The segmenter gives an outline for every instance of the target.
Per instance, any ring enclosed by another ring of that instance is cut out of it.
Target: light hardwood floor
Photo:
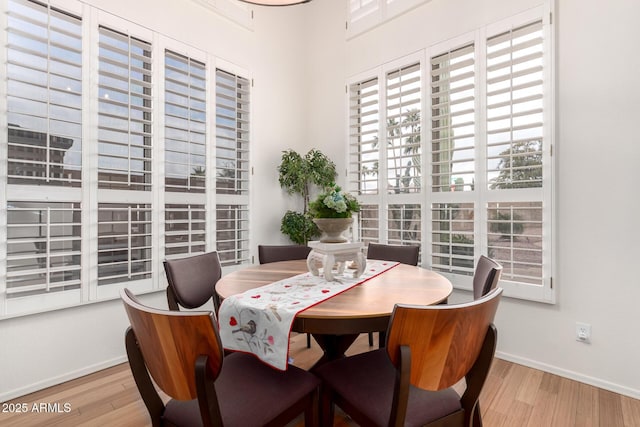
[[[541,427],[546,426],[569,427],[640,427],[640,400],[634,399],[519,365],[495,359],[490,375],[481,396],[481,405],[485,427],[518,426]],[[3,409],[14,409],[16,404],[26,404],[27,413],[12,413],[0,412],[0,427],[103,426],[150,426],[147,412],[140,398],[127,364],[122,364],[91,375],[43,390],[2,404]],[[294,364],[307,368],[319,357],[319,350],[316,343],[311,349],[306,349],[305,334],[293,337],[291,347]],[[367,336],[363,333],[350,350],[350,354],[369,350]],[[356,425],[338,411],[335,426],[342,427]],[[53,404],[59,404],[59,412],[50,412],[57,409],[54,405],[41,412],[34,412],[34,407],[39,410],[41,404]],[[300,419],[291,423],[291,427],[304,426]],[[70,412],[65,412],[64,403],[70,404]]]

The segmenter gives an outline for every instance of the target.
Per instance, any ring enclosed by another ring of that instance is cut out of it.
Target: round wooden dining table
[[[446,300],[452,291],[452,285],[448,279],[433,271],[416,266],[398,264],[398,265],[346,291],[298,313],[295,318],[292,327],[295,332],[310,333],[324,351],[324,357],[315,365],[341,357],[359,334],[386,330],[395,303],[418,305],[431,305],[440,303]],[[291,260],[250,266],[225,275],[216,283],[216,290],[221,299],[303,273],[308,272],[306,260]]]

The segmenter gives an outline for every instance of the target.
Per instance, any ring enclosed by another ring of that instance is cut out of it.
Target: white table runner
[[[218,315],[219,329],[222,342],[225,349],[253,353],[264,362],[280,370],[286,370],[287,365],[291,327],[296,314],[323,301],[347,290],[376,276],[397,265],[397,262],[369,260],[366,270],[359,278],[352,278],[352,272],[346,271],[343,275],[335,276],[333,281],[329,282],[322,276],[314,276],[310,273],[305,273],[228,297],[221,304]]]

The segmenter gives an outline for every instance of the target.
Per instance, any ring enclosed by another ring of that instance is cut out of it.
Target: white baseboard
[[[91,374],[104,369],[126,362],[128,357],[122,356],[102,362],[98,364],[88,366],[81,369],[70,372],[60,376],[54,377],[16,389],[7,391],[0,393],[0,402],[4,402],[50,387]]]
[[[496,351],[496,357],[504,360],[536,369],[587,384],[636,399],[640,399],[640,390],[631,388],[607,381],[601,379],[588,376],[579,373],[543,363],[533,360],[498,351]]]

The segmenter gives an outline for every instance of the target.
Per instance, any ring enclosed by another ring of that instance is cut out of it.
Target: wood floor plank
[[[525,377],[520,387],[516,396],[516,399],[521,402],[526,403],[532,406],[535,404],[536,397],[542,381],[543,372],[534,369],[528,368],[526,371]]]
[[[521,426],[526,425],[531,416],[533,410],[532,406],[526,403],[520,401],[515,399],[510,402],[509,408],[505,415],[506,417],[504,423],[505,426]]]
[[[604,426],[609,425],[616,420],[622,423],[616,425],[624,426],[624,420],[622,410],[621,396],[615,393],[605,390],[599,390],[599,425]],[[640,419],[636,421],[640,423]]]
[[[494,410],[490,408],[487,410],[483,410],[482,414],[483,424],[486,427],[508,427],[506,423],[507,416]]]
[[[599,393],[597,388],[583,383],[578,383],[578,391],[576,413],[576,424],[587,427],[593,427],[599,425]]]
[[[542,380],[540,386],[541,390],[544,390],[552,394],[556,395],[559,393],[560,383],[560,377],[550,373],[544,372]]]
[[[623,417],[624,427],[636,427],[640,425],[640,400],[631,398],[626,396],[621,396],[621,402]]]
[[[528,422],[525,425],[529,427],[552,426],[553,415],[555,411],[555,407],[558,403],[557,399],[557,395],[541,388],[537,391],[536,396]]]
[[[516,400],[516,397],[521,386],[526,376],[528,368],[521,365],[514,365],[511,368],[508,375],[508,380],[503,383],[503,384],[491,405],[494,410],[505,415],[509,415],[510,411],[513,410],[513,405]]]
[[[578,396],[578,383],[574,381],[564,378],[559,378],[558,383],[558,392],[556,397],[558,401],[555,408],[552,424],[557,426],[570,425],[576,425],[577,400]]]

